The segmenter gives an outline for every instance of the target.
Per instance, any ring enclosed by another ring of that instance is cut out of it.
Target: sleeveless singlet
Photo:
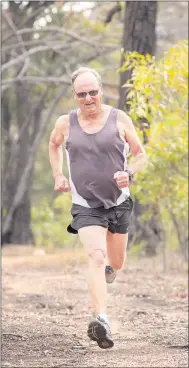
[[[65,145],[69,174],[69,181],[71,189],[72,203],[84,206],[84,207],[93,208],[103,207],[107,209],[116,206],[125,201],[125,200],[130,194],[128,187],[121,190],[117,185],[113,175],[118,171],[124,171],[127,165],[126,156],[126,145],[120,137],[117,125],[117,109],[112,108],[105,124],[99,132],[91,134],[85,132],[80,126],[77,115],[77,111],[71,111],[69,116],[70,126],[69,136],[68,137]]]

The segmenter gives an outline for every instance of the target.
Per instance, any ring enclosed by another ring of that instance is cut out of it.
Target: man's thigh
[[[106,244],[107,230],[105,227],[93,225],[94,226],[89,226],[83,227],[78,230],[79,238],[85,249],[89,255],[93,253],[95,250],[99,250],[103,251],[104,254],[106,254]]]
[[[109,230],[107,233],[107,252],[109,257],[116,257],[116,256],[120,257],[124,257],[126,251],[128,239],[128,233],[124,234],[115,233],[111,233]]]

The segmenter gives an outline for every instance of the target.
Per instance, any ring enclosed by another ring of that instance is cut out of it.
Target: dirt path
[[[145,260],[136,262],[129,260],[127,266],[119,275],[115,283],[108,286],[109,294],[109,312],[114,340],[114,348],[105,351],[100,349],[93,342],[89,343],[86,333],[88,323],[92,313],[88,297],[86,281],[86,265],[74,264],[65,265],[66,256],[62,255],[50,257],[41,255],[16,257],[3,255],[3,326],[2,367],[52,367],[56,368],[67,367],[188,367],[188,361],[187,338],[188,334],[187,311],[187,277],[186,272],[179,272],[175,268],[163,275],[158,265],[151,260]]]

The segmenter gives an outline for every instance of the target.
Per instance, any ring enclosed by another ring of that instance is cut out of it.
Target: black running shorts
[[[106,228],[112,233],[126,234],[128,231],[131,213],[133,208],[133,201],[131,197],[127,197],[127,198],[124,202],[117,206],[107,209],[103,207],[94,208],[90,208],[84,207],[80,205],[74,204],[72,206],[71,213],[73,218],[72,223],[68,226],[67,231],[73,234],[77,234],[79,229],[84,227],[91,226],[101,226]]]

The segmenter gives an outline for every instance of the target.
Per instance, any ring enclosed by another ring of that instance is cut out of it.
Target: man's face
[[[102,87],[99,83],[98,79],[95,76],[95,75],[90,72],[85,72],[87,73],[80,74],[76,79],[74,83],[73,90],[74,97],[77,101],[79,107],[82,113],[87,114],[93,114],[99,111],[101,107],[102,93]]]

